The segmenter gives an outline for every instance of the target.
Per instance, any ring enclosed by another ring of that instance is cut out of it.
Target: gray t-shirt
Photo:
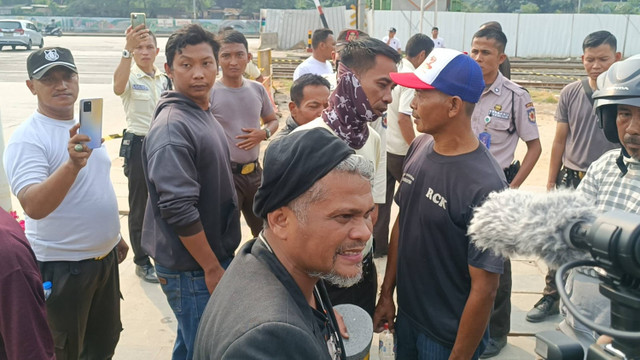
[[[237,144],[243,140],[235,138],[239,135],[243,135],[248,134],[241,129],[244,128],[261,128],[260,119],[270,115],[274,112],[268,95],[265,88],[260,83],[250,80],[244,79],[242,87],[236,88],[232,88],[225,86],[219,79],[214,85],[211,92],[211,112],[223,127],[226,137],[229,149],[231,161],[237,163],[248,163],[258,160],[260,147],[256,146],[249,150],[243,150],[237,147]]]
[[[599,128],[598,120],[593,107],[583,88],[581,81],[576,81],[562,88],[557,109],[555,115],[555,120],[560,123],[568,123],[569,127],[563,157],[563,162],[564,166],[570,169],[580,171],[586,171],[590,164],[597,159],[603,154],[609,150],[619,148],[619,146],[608,141],[604,135],[603,130]]]

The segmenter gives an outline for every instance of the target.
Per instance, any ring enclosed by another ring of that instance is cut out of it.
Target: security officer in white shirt
[[[155,66],[154,62],[159,51],[156,39],[153,33],[142,24],[133,29],[129,27],[126,32],[126,41],[120,62],[114,73],[113,84],[114,93],[121,97],[126,115],[127,127],[124,134],[120,151],[120,156],[124,157],[124,172],[128,179],[128,185],[129,193],[128,198],[130,211],[128,218],[129,233],[131,246],[133,250],[136,267],[136,274],[145,281],[153,283],[158,283],[154,268],[148,256],[141,247],[142,226],[147,199],[147,189],[142,167],[142,142],[149,129],[157,101],[163,91],[170,89],[171,83],[168,77]]]

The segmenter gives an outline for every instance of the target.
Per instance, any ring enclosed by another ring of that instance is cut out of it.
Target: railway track
[[[581,62],[560,60],[523,60],[511,59],[512,77],[513,81],[526,88],[535,88],[559,90],[569,83],[579,79],[584,76],[584,69]],[[272,71],[274,78],[286,78],[291,79],[295,68],[305,59],[295,58],[273,58]]]

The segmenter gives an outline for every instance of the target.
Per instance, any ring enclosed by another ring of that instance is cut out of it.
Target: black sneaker
[[[550,296],[546,295],[541,298],[527,314],[525,319],[530,322],[536,323],[545,320],[548,316],[560,313],[559,312],[559,301]]]
[[[141,278],[145,281],[151,283],[159,283],[155,270],[153,266],[149,264],[150,265],[136,265],[136,275]]]
[[[495,339],[494,338],[490,338],[489,342],[485,350],[479,358],[483,359],[489,358],[497,356],[506,345],[507,343],[507,336]]]

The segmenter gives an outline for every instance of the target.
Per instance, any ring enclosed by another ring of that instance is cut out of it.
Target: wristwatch
[[[271,136],[271,132],[269,128],[265,127],[262,129],[264,130],[266,134],[266,138],[265,140],[270,138]]]
[[[126,59],[132,58],[131,57],[131,52],[130,52],[126,49],[125,48],[122,52],[122,57]]]

